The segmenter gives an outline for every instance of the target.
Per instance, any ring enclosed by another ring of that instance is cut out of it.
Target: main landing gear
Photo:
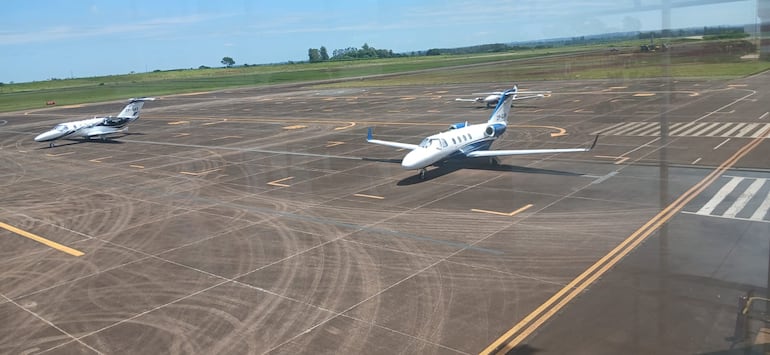
[[[55,144],[53,141],[49,143],[49,148],[53,148],[55,145]]]
[[[419,170],[419,176],[421,180],[425,180],[426,170],[427,169],[423,168]]]

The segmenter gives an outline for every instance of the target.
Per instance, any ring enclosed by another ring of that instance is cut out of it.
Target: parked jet
[[[469,125],[466,121],[450,125],[449,130],[427,137],[418,145],[396,142],[373,139],[371,127],[368,131],[367,142],[398,148],[411,150],[403,159],[401,163],[403,168],[408,170],[419,169],[420,179],[424,179],[427,167],[442,161],[455,158],[466,158],[489,157],[492,164],[496,163],[496,157],[500,156],[534,154],[584,152],[590,151],[597,143],[598,135],[594,140],[592,145],[588,148],[544,149],[502,150],[489,150],[491,144],[505,132],[507,127],[507,120],[512,101],[516,99],[518,88],[514,87],[501,93],[503,99],[499,101],[489,120],[485,123]]]
[[[484,103],[488,109],[493,105],[497,105],[503,93],[504,92],[496,91],[494,92],[474,93],[471,95],[488,95],[484,97],[478,97],[471,99],[458,98],[454,100],[456,101],[467,102]],[[535,98],[541,98],[551,94],[551,91],[533,91],[531,92],[526,92],[527,96],[518,96],[514,97],[514,100],[521,100]]]
[[[142,107],[145,101],[152,101],[156,98],[132,98],[122,111],[117,116],[97,117],[81,120],[62,123],[57,125],[52,129],[36,136],[34,140],[38,142],[50,142],[48,147],[53,147],[55,140],[66,138],[75,138],[80,137],[86,139],[98,136],[104,141],[108,135],[127,130],[128,124],[138,119]]]

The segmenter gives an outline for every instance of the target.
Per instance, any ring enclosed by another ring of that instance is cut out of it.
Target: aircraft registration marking
[[[291,186],[291,185],[280,183],[294,178],[292,177],[287,177],[285,178],[284,178],[272,181],[267,183],[269,185],[281,187],[287,187]]]
[[[2,222],[0,222],[0,227],[11,232],[33,240],[37,242],[58,250],[77,257],[84,255],[84,253],[80,251],[63,245],[49,240],[34,234],[20,229]]]
[[[57,157],[72,154],[76,153],[73,151],[69,151],[71,152],[66,152],[57,154],[53,154],[47,153],[46,156],[53,157]]]
[[[354,196],[368,198],[375,199],[379,199],[381,200],[385,198],[381,196],[379,196],[371,195],[355,193]]]
[[[505,213],[501,212],[485,210],[481,209],[471,209],[471,211],[476,212],[492,214],[503,216],[511,217],[524,211],[534,206],[533,204],[528,204],[516,210],[509,213]]]

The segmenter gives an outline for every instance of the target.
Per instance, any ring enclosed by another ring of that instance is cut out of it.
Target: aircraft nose
[[[427,166],[424,161],[425,160],[421,153],[420,149],[414,150],[408,153],[403,159],[401,164],[404,169],[410,170],[419,169],[423,168]]]
[[[38,142],[43,142],[53,140],[59,137],[59,133],[55,131],[51,130],[53,131],[48,131],[38,135],[33,139]]]

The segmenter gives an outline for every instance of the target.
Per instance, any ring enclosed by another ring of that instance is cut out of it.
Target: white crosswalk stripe
[[[695,122],[681,123],[682,122],[669,124],[669,136],[688,137],[719,137],[742,138],[756,138],[770,129],[770,123],[748,123],[726,122]],[[615,124],[592,133],[594,135],[623,136],[660,136],[660,122],[625,122]]]
[[[733,176],[719,178],[719,181],[724,183],[714,195],[695,212],[684,212],[698,215],[713,216],[734,219],[748,220],[770,222],[770,183],[768,179]]]

